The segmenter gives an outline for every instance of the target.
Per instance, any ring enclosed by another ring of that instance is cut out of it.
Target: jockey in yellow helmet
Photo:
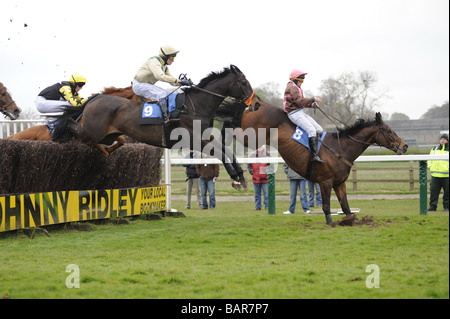
[[[85,77],[79,73],[75,73],[70,76],[69,81],[64,81],[48,87],[40,92],[36,100],[36,107],[39,112],[44,113],[56,113],[64,111],[65,106],[81,106],[89,99],[85,98],[83,99],[78,93],[85,84],[87,82]]]

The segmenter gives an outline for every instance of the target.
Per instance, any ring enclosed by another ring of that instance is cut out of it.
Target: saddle
[[[298,126],[297,126],[295,131],[291,138],[305,147],[309,150],[310,150],[308,139],[308,135],[306,131]],[[319,137],[319,144],[318,151],[320,151],[320,148],[324,138],[327,133],[328,132],[323,132],[321,137]]]
[[[160,103],[157,101],[148,101],[141,103],[140,108],[139,125],[164,125],[164,120],[162,114]],[[185,101],[185,93],[173,93],[161,101],[161,103],[166,103],[170,119],[174,119],[178,118],[182,111],[184,107]]]

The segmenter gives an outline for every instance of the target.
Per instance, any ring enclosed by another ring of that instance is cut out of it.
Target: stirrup
[[[313,162],[324,163],[324,162],[318,155],[314,155],[311,160]]]

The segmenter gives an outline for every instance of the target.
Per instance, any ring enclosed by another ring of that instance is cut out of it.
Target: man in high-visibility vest
[[[443,211],[449,211],[449,161],[441,160],[433,160],[428,162],[428,167],[430,170],[431,175],[430,192],[430,205],[427,211],[436,211],[440,192],[442,187],[444,191],[443,200]],[[444,154],[449,156],[448,134],[443,134],[440,139],[440,146],[435,147],[431,150],[430,155],[437,154]]]

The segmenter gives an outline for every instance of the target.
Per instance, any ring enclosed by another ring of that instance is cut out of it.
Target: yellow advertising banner
[[[119,217],[131,216],[163,211],[167,210],[166,196],[167,186],[158,186],[156,187],[118,189],[71,191],[62,191],[27,194],[5,195],[0,195],[0,232],[62,223]]]

